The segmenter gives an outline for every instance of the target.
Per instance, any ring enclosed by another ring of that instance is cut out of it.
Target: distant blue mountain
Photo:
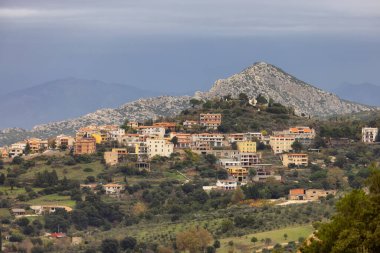
[[[357,84],[353,84],[345,83],[332,90],[333,93],[337,94],[340,98],[363,104],[374,106],[380,106],[380,86],[368,83]]]
[[[67,78],[49,82],[28,88],[16,91],[0,96],[0,128],[17,127],[30,128],[37,124],[52,122],[80,116],[87,113],[103,108],[113,108],[123,104],[141,98],[160,95],[156,92],[143,90],[135,87],[111,83],[107,83],[95,80],[88,80],[73,78]]]

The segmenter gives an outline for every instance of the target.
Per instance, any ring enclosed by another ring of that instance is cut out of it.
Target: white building
[[[367,143],[372,143],[376,142],[376,141],[378,134],[378,128],[363,127],[362,130],[362,142]]]
[[[174,144],[162,138],[149,138],[146,140],[147,152],[147,153],[150,159],[151,158],[157,155],[169,157],[173,152],[174,148]]]
[[[196,134],[192,135],[192,142],[195,143],[195,146],[204,145],[204,144],[209,146],[212,147],[223,147],[224,145],[224,136],[223,134],[211,133],[202,133],[200,134]]]
[[[119,139],[123,137],[125,134],[125,129],[121,128],[117,128],[119,129],[115,129],[108,132],[108,134],[111,140],[115,141],[119,141]]]
[[[145,126],[140,126],[139,128],[139,132],[144,135],[147,136],[156,136],[162,138],[164,137],[165,133],[165,128],[163,127]]]
[[[70,136],[64,135],[62,134],[57,136],[55,142],[56,140],[56,147],[58,148],[63,147],[67,147],[65,148],[72,149],[70,148],[74,147],[75,140],[76,139]]]
[[[10,157],[13,157],[11,158],[18,156],[23,155],[25,149],[27,144],[25,143],[27,142],[18,142],[13,144],[12,144],[9,149],[9,153]]]
[[[233,159],[219,159],[219,161],[220,165],[224,167],[226,169],[233,167],[239,167],[241,166],[241,162]]]
[[[103,189],[104,189],[107,195],[119,195],[123,189],[123,186],[119,184],[114,183],[111,183],[103,185]]]

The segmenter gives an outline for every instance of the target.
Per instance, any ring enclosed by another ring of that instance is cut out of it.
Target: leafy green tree
[[[258,239],[256,237],[252,237],[251,240],[251,241],[255,246],[256,242],[258,242]]]
[[[24,150],[24,154],[26,155],[30,154],[31,150],[30,144],[28,143],[27,143]]]
[[[187,250],[191,253],[204,252],[205,249],[209,244],[212,240],[212,235],[205,229],[201,228],[197,227],[199,228],[191,228],[185,231],[176,234],[176,247],[180,250],[184,251]]]
[[[368,195],[362,190],[354,190],[341,199],[336,205],[337,212],[329,223],[324,223],[319,226],[318,232],[315,233],[316,238],[304,243],[300,249],[301,252],[306,253],[332,252],[337,253],[343,253],[366,252],[371,253],[380,252],[380,234],[379,230],[380,210],[380,169],[372,165],[372,173],[367,182],[370,192]]]
[[[19,156],[17,156],[13,158],[12,163],[12,164],[16,164],[19,165],[23,163],[24,159],[21,157]]]
[[[216,251],[215,247],[211,246],[207,246],[206,251],[206,253],[215,253]]]
[[[120,127],[121,128],[125,130],[127,132],[130,128],[129,124],[129,120],[127,119],[125,119],[123,123]]]
[[[175,145],[173,146],[177,146],[178,144],[178,137],[174,136],[170,141]]]
[[[123,250],[132,250],[136,247],[137,241],[134,237],[130,237],[128,236],[126,237],[120,241],[120,245]]]
[[[3,185],[6,179],[5,175],[6,174],[2,173],[0,175],[0,185]]]
[[[71,219],[75,226],[78,230],[83,230],[87,228],[89,223],[87,215],[83,210],[73,210],[71,214]]]
[[[118,253],[119,251],[119,242],[115,239],[106,239],[102,241],[100,248],[102,253]]]
[[[205,160],[211,165],[215,165],[217,161],[218,160],[216,156],[212,154],[208,154],[206,155],[205,156]]]
[[[244,197],[244,193],[240,187],[238,187],[234,192],[231,198],[231,202],[234,204],[236,204],[243,200],[244,200],[245,196]]]
[[[195,106],[202,104],[201,103],[203,102],[199,100],[198,100],[194,98],[190,100],[190,103],[193,109]]]
[[[292,148],[295,152],[299,152],[302,151],[303,147],[303,145],[297,140],[296,141],[295,140],[291,146]]]
[[[240,93],[239,95],[240,105],[244,105],[248,104],[249,100],[248,96],[244,93]]]
[[[215,249],[220,248],[221,244],[219,240],[215,240],[213,244],[213,245]]]
[[[233,229],[234,227],[233,222],[229,219],[225,220],[221,223],[221,225],[220,229],[222,233],[225,233]]]
[[[260,94],[261,95],[258,95],[256,99],[258,104],[267,104],[268,102],[266,98]]]

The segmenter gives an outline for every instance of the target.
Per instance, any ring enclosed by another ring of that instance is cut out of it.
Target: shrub
[[[91,168],[84,168],[83,171],[86,172],[92,172],[95,171]]]

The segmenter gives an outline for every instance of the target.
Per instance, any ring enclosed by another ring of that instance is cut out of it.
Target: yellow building
[[[97,133],[95,133],[91,135],[96,141],[96,144],[101,144],[102,142],[102,138],[101,134]]]
[[[250,141],[241,141],[237,142],[237,148],[239,152],[244,153],[256,153],[256,142]]]
[[[104,152],[104,159],[106,164],[112,166],[117,165],[119,162],[119,156],[117,152],[112,152],[113,151],[109,152]]]
[[[308,164],[308,156],[307,154],[293,153],[289,153],[287,154],[283,154],[281,157],[283,165],[287,167],[292,164],[292,165],[299,166],[307,166]]]
[[[230,176],[234,178],[236,180],[240,182],[246,180],[248,175],[248,170],[246,168],[240,167],[231,167],[227,169],[227,170]]]

